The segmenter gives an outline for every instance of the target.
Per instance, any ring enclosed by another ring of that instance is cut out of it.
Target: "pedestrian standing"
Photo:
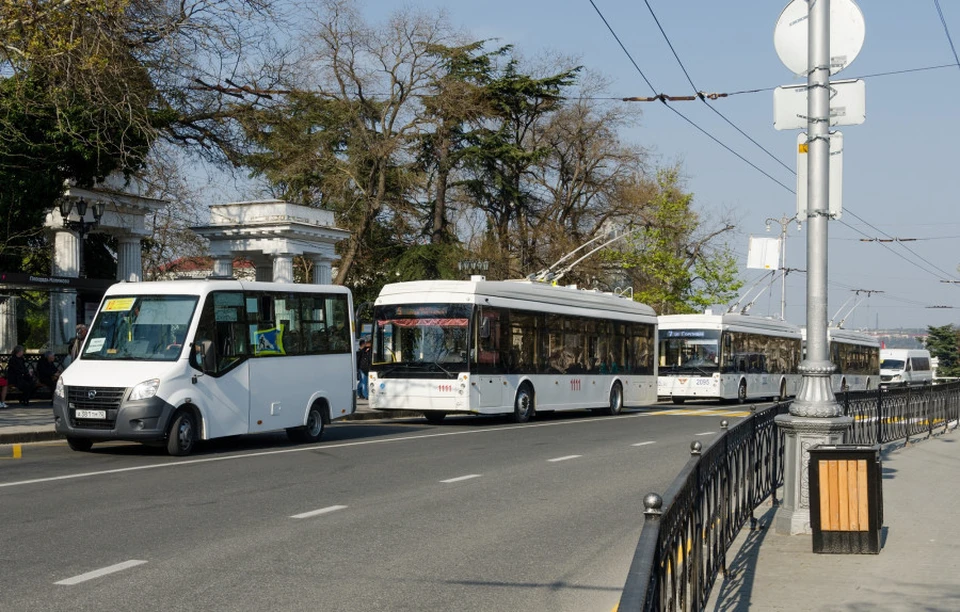
[[[82,323],[76,325],[76,334],[74,338],[69,341],[68,348],[68,356],[65,358],[64,367],[68,366],[74,360],[78,357],[79,353],[87,332],[87,326]]]
[[[369,372],[371,363],[371,356],[372,352],[369,342],[361,338],[357,359],[357,366],[359,374],[358,393],[358,397],[362,399],[368,399]]]
[[[25,349],[22,345],[16,345],[9,360],[7,370],[7,378],[10,384],[18,389],[21,393],[20,405],[28,405],[36,386],[35,380],[28,366],[24,357]]]

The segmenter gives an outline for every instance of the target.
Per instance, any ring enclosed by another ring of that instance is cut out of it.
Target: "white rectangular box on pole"
[[[839,131],[830,132],[829,165],[829,199],[828,203],[830,218],[839,219],[842,213],[842,182],[843,134]],[[802,220],[807,218],[808,201],[807,196],[808,169],[807,158],[807,133],[799,133],[797,140],[797,219]]]

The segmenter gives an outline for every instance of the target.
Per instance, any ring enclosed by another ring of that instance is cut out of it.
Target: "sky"
[[[745,269],[750,236],[777,237],[782,227],[776,221],[767,234],[764,221],[796,215],[796,142],[798,131],[773,129],[773,88],[803,83],[780,61],[773,44],[775,24],[788,2],[681,0],[419,0],[410,6],[446,11],[451,21],[477,39],[494,39],[514,46],[526,57],[555,52],[576,57],[581,65],[610,78],[610,96],[690,95],[694,91],[682,68],[701,92],[740,93],[710,103],[719,114],[700,101],[672,104],[690,123],[659,102],[645,103],[638,125],[622,131],[621,138],[648,148],[661,166],[681,162],[687,187],[704,218],[731,209],[738,220],[738,234],[729,241],[741,264],[743,278],[751,283],[763,272]],[[865,22],[865,41],[857,58],[831,79],[864,79],[866,92],[866,119],[863,124],[840,127],[844,139],[842,219],[828,223],[828,319],[832,319],[857,290],[872,291],[845,320],[845,328],[908,328],[960,324],[960,232],[958,144],[960,140],[960,70],[952,45],[960,49],[960,0],[931,0],[858,0]],[[785,319],[805,325],[806,275],[794,272],[787,276]],[[807,230],[789,224],[786,241],[786,268],[806,269]],[[763,291],[750,313],[780,317],[780,282]],[[367,0],[362,4],[371,22],[385,18],[398,4],[393,0]],[[636,68],[600,17],[602,13],[636,63]]]

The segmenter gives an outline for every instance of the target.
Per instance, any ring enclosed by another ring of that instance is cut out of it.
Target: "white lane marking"
[[[452,436],[482,434],[526,428],[572,426],[608,423],[612,420],[655,416],[658,413],[634,412],[629,414],[593,419],[503,426],[463,431],[446,432],[394,437],[383,439],[365,440],[332,444],[321,443],[269,451],[193,459],[163,463],[72,474],[3,483],[0,483],[0,488],[4,488],[43,483],[163,468],[169,468],[224,461],[228,461],[303,452],[310,452],[319,448],[328,449],[344,448],[377,444],[413,441],[422,439]]]
[[[655,444],[655,441],[644,441],[646,442],[635,443],[630,446],[636,447],[639,447],[648,445]]]
[[[345,509],[349,506],[343,505],[335,505],[294,515],[289,518],[298,519],[308,518],[344,509]]]
[[[131,560],[127,561],[62,580],[55,583],[57,585],[74,585],[97,578],[147,563],[145,560]]]
[[[565,456],[549,459],[548,462],[559,462],[582,457],[582,455],[568,455],[570,456]]]
[[[480,474],[472,474],[439,481],[442,483],[453,483],[467,480],[480,477]]]
[[[706,436],[713,435],[716,433],[711,431],[709,432],[705,432],[694,434],[696,436]]]

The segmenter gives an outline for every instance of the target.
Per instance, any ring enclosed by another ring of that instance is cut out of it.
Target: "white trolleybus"
[[[796,395],[800,384],[798,369],[802,355],[802,336],[800,328],[784,321],[741,314],[713,314],[709,312],[701,314],[664,315],[659,317],[659,348],[658,395],[679,404],[689,399],[735,400],[741,403],[751,399],[784,398]]]
[[[285,430],[291,439],[310,443],[320,439],[326,423],[355,411],[355,348],[353,344],[353,306],[350,291],[340,286],[210,280],[116,283],[106,293],[77,359],[62,373],[54,393],[55,427],[75,450],[89,450],[96,441],[125,440],[165,446],[171,455],[189,455],[197,441],[242,434]]]
[[[832,375],[832,388],[835,393],[876,389],[880,383],[880,343],[877,338],[863,332],[835,327],[829,327],[827,331],[830,361],[834,364],[835,369]],[[804,356],[806,349],[806,328],[803,328]]]
[[[448,414],[512,414],[516,422],[527,422],[536,412],[599,409],[608,414],[618,414],[624,406],[648,405],[656,401],[656,315],[650,307],[621,296],[527,281],[488,281],[478,276],[468,281],[419,281],[385,285],[374,305],[373,354],[369,383],[370,407],[380,410],[420,410],[430,422],[439,422]]]

